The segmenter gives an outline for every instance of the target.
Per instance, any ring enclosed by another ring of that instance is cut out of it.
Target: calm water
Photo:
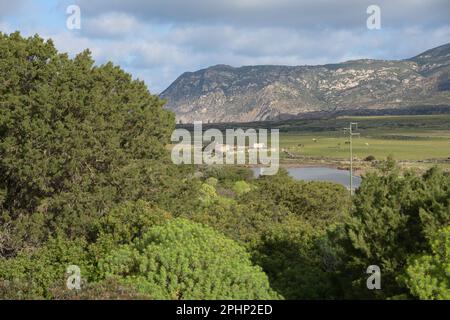
[[[350,187],[349,176],[349,171],[325,167],[294,167],[290,168],[286,168],[290,175],[294,178],[298,180],[315,181],[328,181],[338,183],[343,185],[348,188]],[[354,188],[360,187],[361,179],[359,176],[354,176],[353,179]],[[256,176],[259,176],[260,172],[260,168],[252,168]]]

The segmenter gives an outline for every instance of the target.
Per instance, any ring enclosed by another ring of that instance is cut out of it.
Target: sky
[[[184,72],[196,70],[219,64],[227,64],[233,66],[268,64],[283,65],[312,65],[341,62],[353,59],[367,58],[376,59],[402,59],[414,56],[428,49],[450,42],[450,0],[341,0],[337,1],[319,0],[312,1],[296,0],[149,0],[145,1],[127,0],[0,0],[0,31],[4,33],[19,31],[25,36],[37,34],[45,38],[52,38],[58,50],[73,56],[89,47],[97,64],[101,64],[111,61],[120,66],[135,77],[144,80],[152,93],[160,93]],[[371,5],[377,5],[380,10],[380,29],[368,29],[367,20],[373,13],[366,10]],[[67,19],[73,19],[73,11],[66,13],[71,4],[80,8],[80,29],[67,28]]]

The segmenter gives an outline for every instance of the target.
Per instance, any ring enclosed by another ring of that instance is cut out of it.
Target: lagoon
[[[343,185],[347,188],[351,187],[350,186],[349,175],[349,170],[344,170],[326,167],[288,167],[286,169],[291,177],[297,180],[314,181],[325,181],[337,183]],[[354,188],[358,188],[361,182],[361,177],[353,175],[353,182]],[[252,168],[256,177],[260,176],[260,168]]]

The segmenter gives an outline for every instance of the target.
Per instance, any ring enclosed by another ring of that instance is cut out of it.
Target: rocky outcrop
[[[320,66],[245,66],[237,68],[225,65],[219,65],[194,72],[187,72],[183,74],[162,93],[161,97],[167,100],[166,108],[175,112],[178,122],[189,123],[198,120],[205,122],[242,122],[284,119],[311,112],[331,112],[364,109],[391,109],[424,106],[450,105],[450,43],[427,51],[413,58],[395,61],[364,59]]]

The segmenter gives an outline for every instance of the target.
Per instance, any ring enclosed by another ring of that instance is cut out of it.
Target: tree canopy
[[[88,49],[72,59],[66,54],[58,53],[51,40],[45,41],[38,36],[23,39],[18,32],[10,35],[0,34],[0,130],[0,196],[1,224],[9,226],[19,242],[23,240],[36,245],[59,229],[71,236],[86,235],[87,226],[97,217],[102,215],[116,203],[127,200],[150,199],[155,197],[155,190],[163,190],[167,168],[160,167],[167,158],[166,144],[174,127],[174,116],[162,108],[164,102],[150,92],[142,81],[132,79],[130,75],[111,63],[95,66]],[[22,228],[40,222],[39,232],[25,233]],[[0,248],[5,253],[14,251],[14,246],[11,242],[8,247]]]
[[[432,251],[430,239],[434,237],[439,229],[448,226],[450,219],[450,176],[435,168],[431,169],[422,176],[409,171],[401,173],[392,159],[382,164],[379,171],[371,173],[365,176],[353,202],[353,209],[349,218],[342,227],[341,243],[345,250],[343,274],[350,275],[352,285],[348,291],[350,295],[371,297],[378,295],[383,298],[409,294],[409,289],[397,278],[405,272],[407,261],[411,256]],[[368,291],[365,286],[365,270],[370,265],[378,265],[382,271],[383,290]]]

